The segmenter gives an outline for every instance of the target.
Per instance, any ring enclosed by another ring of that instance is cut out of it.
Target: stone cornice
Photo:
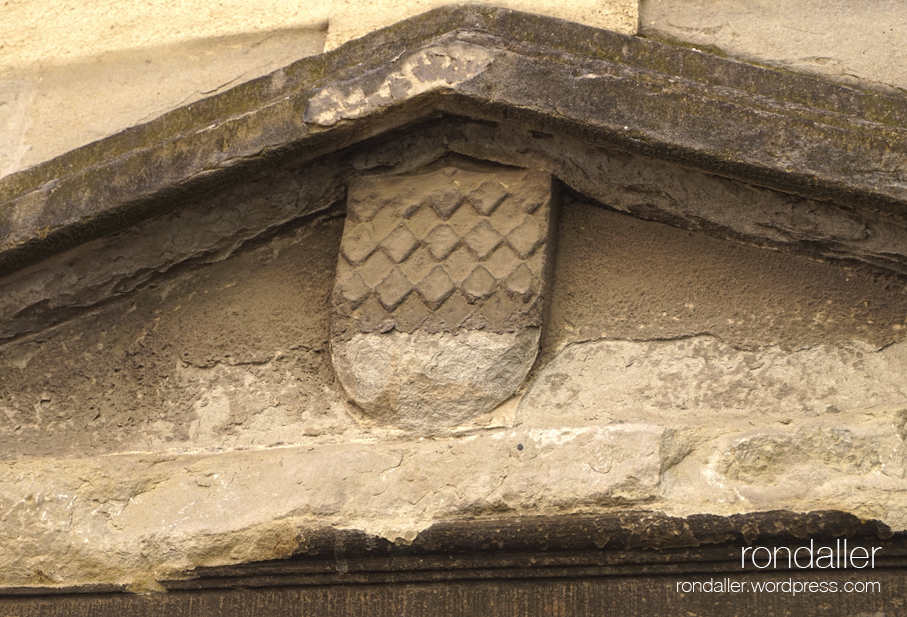
[[[800,546],[812,539],[818,547],[848,540],[851,546],[880,546],[882,551],[873,571],[905,568],[905,533],[896,533],[878,520],[865,521],[839,511],[794,512],[782,510],[725,516],[705,514],[678,518],[651,511],[632,510],[601,515],[517,516],[459,521],[440,521],[417,535],[411,542],[393,542],[358,531],[327,527],[300,530],[295,540],[299,547],[284,559],[190,569],[160,582],[161,590],[170,592],[303,586],[383,584],[484,580],[575,578],[613,576],[645,578],[660,575],[747,575],[740,568],[741,548],[748,546]],[[105,583],[62,587],[27,587],[3,588],[0,597],[58,596],[64,594],[95,594],[134,591],[125,585]],[[802,573],[793,568],[781,567],[775,574]]]
[[[907,100],[764,69],[684,49],[549,18],[485,7],[442,8],[371,34],[328,53],[303,60],[269,75],[0,180],[0,274],[9,273],[44,257],[120,229],[252,175],[290,156],[298,161],[312,159],[430,117],[447,114],[481,121],[514,123],[539,134],[553,133],[596,147],[604,146],[820,201],[832,201],[854,216],[882,217],[898,226],[907,214]],[[845,244],[864,238],[839,238],[833,232],[828,240],[842,257],[866,258]],[[903,250],[873,249],[867,262],[903,261]]]

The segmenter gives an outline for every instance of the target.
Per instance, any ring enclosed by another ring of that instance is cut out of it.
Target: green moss
[[[714,45],[692,43],[664,35],[660,34],[640,34],[639,37],[657,42],[666,45],[688,49],[705,53],[722,58],[731,58],[732,56],[719,47]]]
[[[12,226],[16,198],[56,180],[58,184],[38,225],[54,230],[65,226],[71,243],[84,239],[79,225],[109,231],[174,205],[173,193],[186,190],[185,182],[194,176],[213,175],[221,182],[238,174],[237,169],[212,173],[202,167],[219,152],[244,161],[244,170],[261,151],[307,147],[328,151],[340,133],[318,128],[321,139],[313,139],[301,122],[309,90],[328,85],[329,80],[356,77],[387,64],[392,58],[460,27],[493,35],[501,49],[518,44],[525,63],[535,63],[539,73],[575,72],[591,63],[571,61],[571,55],[601,59],[636,71],[633,80],[615,80],[610,96],[619,104],[622,91],[640,110],[625,112],[637,117],[639,129],[634,135],[614,134],[608,139],[665,158],[673,147],[688,162],[709,161],[712,168],[732,162],[738,152],[711,152],[707,146],[685,147],[698,136],[682,133],[695,115],[701,117],[700,132],[717,113],[744,120],[750,135],[763,130],[768,136],[779,129],[779,113],[788,117],[783,126],[803,128],[803,138],[823,139],[830,133],[820,125],[843,129],[832,144],[837,151],[879,153],[882,141],[903,144],[902,132],[907,126],[907,100],[861,91],[753,64],[729,62],[723,49],[666,38],[646,39],[487,6],[444,7],[379,30],[324,54],[300,60],[282,70],[286,81],[275,90],[271,74],[170,112],[150,122],[78,149],[0,181],[0,230]],[[395,107],[394,113],[425,114],[424,101]],[[567,91],[555,94],[565,106],[580,105]],[[667,144],[661,136],[667,130],[674,131],[677,144]],[[858,128],[855,121],[874,121],[885,127]],[[652,96],[638,99],[639,86],[646,86]],[[198,131],[212,124],[220,125],[212,131]],[[689,82],[678,86],[674,76]],[[205,184],[199,179],[192,191]],[[169,191],[171,196],[153,197]]]

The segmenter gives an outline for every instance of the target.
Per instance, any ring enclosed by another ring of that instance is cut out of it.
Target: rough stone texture
[[[456,332],[459,328],[506,332],[541,325],[548,264],[552,195],[551,177],[545,173],[517,171],[474,172],[449,167],[417,176],[363,179],[350,188],[334,294],[333,336],[344,338],[358,332],[386,332],[393,329],[403,332]]]
[[[3,456],[74,456],[150,449],[183,450],[343,439],[360,433],[332,379],[327,357],[332,292],[342,221],[304,221],[253,243],[255,225],[265,223],[265,231],[308,195],[273,182],[227,191],[220,197],[95,243],[13,277],[3,289],[4,326],[14,337],[0,347],[0,396]],[[757,351],[775,344],[784,350],[861,341],[876,349],[904,339],[906,310],[903,279],[738,245],[638,219],[580,202],[563,205],[549,321],[541,342],[542,366],[564,345],[602,337],[638,341],[712,334],[733,347]],[[328,176],[329,168],[286,173]],[[312,412],[293,411],[296,405],[315,405]],[[330,204],[332,191],[316,195]]]
[[[672,164],[631,155],[621,150],[594,146],[578,139],[528,130],[504,122],[493,128],[479,123],[469,123],[441,136],[450,151],[506,164],[547,170],[575,190],[617,210],[715,236],[771,249],[797,252],[819,259],[830,259],[847,262],[857,260],[888,271],[907,275],[907,225],[898,213],[855,209],[835,201],[811,199],[713,175],[692,171],[684,165]]]
[[[869,3],[855,4],[846,0],[811,0],[785,4],[774,0],[760,0],[743,3],[733,0],[641,0],[640,5],[640,30],[643,35],[699,46],[703,51],[720,52],[748,61],[765,64],[791,71],[811,74],[847,83],[898,92],[907,91],[907,52],[903,46],[907,36],[907,22],[904,18],[904,4],[898,0],[880,0]]]
[[[451,440],[386,443],[350,443],[336,446],[289,448],[190,456],[132,455],[0,464],[0,501],[4,514],[0,531],[0,556],[6,565],[0,580],[4,586],[113,582],[133,584],[135,590],[156,588],[156,579],[171,577],[190,567],[286,557],[299,548],[298,530],[307,526],[359,529],[378,536],[407,541],[435,521],[453,516],[513,511],[522,513],[650,502],[658,486],[660,428],[640,425],[615,427],[591,427],[567,432],[546,430],[500,431]]]
[[[33,241],[43,244],[3,280],[0,398],[3,443],[0,482],[0,585],[41,587],[111,582],[147,592],[187,569],[280,558],[313,548],[305,539],[326,526],[407,543],[441,520],[478,526],[503,517],[624,515],[630,528],[658,527],[663,517],[839,510],[907,530],[904,371],[904,271],[903,101],[779,74],[649,42],[501,11],[448,9],[327,54],[3,181],[3,224],[24,234],[8,239],[13,252]],[[549,172],[581,195],[565,204],[550,322],[536,374],[516,397],[471,423],[424,435],[362,422],[343,396],[327,358],[332,292],[341,237],[338,203],[351,176],[408,174],[467,157]],[[483,69],[462,73],[430,57],[447,49],[492,59]],[[308,101],[340,101],[337,123],[303,124]],[[737,245],[725,239],[798,252],[833,263]],[[662,222],[639,221],[606,207]],[[431,87],[398,81],[415,77]]]
[[[528,327],[509,334],[462,329],[454,333],[428,333],[418,329],[412,334],[394,331],[382,334],[356,334],[349,340],[333,340],[331,348],[333,365],[339,380],[352,400],[366,411],[366,422],[388,423],[424,434],[451,427],[493,409],[513,394],[524,381],[536,357],[540,333],[538,327]]]
[[[482,424],[418,440],[400,431],[360,426],[349,414],[325,361],[333,279],[341,232],[340,218],[309,220],[200,267],[176,268],[61,324],[1,346],[6,460],[0,464],[0,555],[3,586],[69,586],[84,583],[114,583],[149,592],[189,568],[276,559],[306,550],[306,530],[331,526],[406,542],[438,521],[544,514],[574,515],[644,509],[679,516],[786,510],[841,509],[903,530],[905,489],[903,343],[894,317],[904,319],[903,282],[781,253],[759,251],[575,202],[565,204],[558,242],[562,252],[553,289],[551,355],[521,400]],[[658,315],[689,300],[683,276],[714,277],[696,266],[708,263],[736,272],[694,310]],[[782,302],[762,299],[776,284],[766,271],[823,282],[797,305],[795,288],[784,292]],[[612,295],[650,299],[631,312],[646,317],[630,324],[602,303]],[[795,323],[784,311],[826,302],[837,328],[810,318]],[[742,352],[710,335],[663,341],[667,323],[672,337],[712,330],[751,349]],[[732,327],[709,316],[739,313],[757,317]],[[651,258],[646,262],[618,241],[621,237]],[[798,342],[791,350],[771,345],[775,337]],[[623,340],[580,340],[599,337],[605,330]],[[593,276],[588,263],[597,263],[605,274]],[[677,271],[658,273],[673,258]],[[872,344],[846,343],[848,335]],[[777,330],[763,331],[774,317]]]
[[[229,9],[206,2],[175,3],[162,0],[154,2],[130,3],[97,1],[77,7],[39,1],[6,5],[0,29],[0,149],[0,177],[16,172],[213,94],[268,73],[308,55],[332,49],[349,40],[446,3],[442,0],[371,1],[366,8],[356,1],[301,2],[233,3]],[[628,34],[637,32],[637,2],[633,0],[585,0],[568,3],[515,0],[501,3],[515,9],[554,16]],[[91,90],[90,100],[82,95]],[[39,19],[41,28],[32,27]]]
[[[841,412],[833,418],[822,416],[772,424],[753,424],[725,434],[691,451],[685,439],[698,437],[685,430],[670,434],[674,455],[667,461],[670,469],[661,477],[665,500],[687,499],[686,509],[706,508],[717,512],[731,509],[760,510],[779,508],[801,511],[812,509],[809,504],[834,503],[864,520],[879,516],[891,522],[893,528],[903,529],[903,504],[905,481],[904,404]]]
[[[857,409],[891,406],[907,408],[907,387],[903,377],[907,368],[907,342],[896,343],[879,350],[863,344],[818,346],[787,353],[773,346],[756,352],[738,351],[712,337],[695,337],[645,342],[601,340],[568,345],[539,373],[517,408],[517,420],[553,426],[645,422],[684,427],[711,427],[727,423],[745,424],[748,420],[790,422],[793,417],[821,417],[832,426],[839,422],[834,414]],[[901,421],[891,417],[893,425]]]
[[[274,71],[303,57],[322,52],[326,33],[316,28],[306,29],[298,28],[148,46],[133,50],[110,51],[95,57],[4,68],[0,58],[0,177],[19,171],[136,125],[150,121],[165,113]],[[10,23],[5,13],[3,26]],[[47,34],[43,21],[40,31]],[[0,33],[0,40],[9,41]]]
[[[536,357],[548,281],[552,228],[552,179],[547,173],[489,168],[482,172],[446,167],[416,176],[364,178],[350,188],[333,298],[331,351],[336,374],[351,399],[375,420],[422,431],[451,426],[491,410],[513,394],[522,383]]]
[[[753,421],[744,427],[703,426],[697,435],[654,424],[634,423],[548,427],[524,425],[447,439],[341,444],[178,456],[146,454],[80,459],[7,462],[0,465],[0,500],[4,513],[0,554],[5,564],[2,581],[5,586],[44,586],[107,582],[131,584],[134,591],[160,589],[157,580],[174,577],[187,568],[287,557],[301,548],[302,529],[332,526],[408,543],[435,521],[516,514],[584,514],[618,508],[660,511],[675,516],[720,514],[784,509],[803,512],[835,506],[865,519],[880,519],[894,529],[904,529],[904,442],[897,407],[838,413],[831,428],[825,418],[799,418],[786,425]]]
[[[249,242],[273,233],[309,214],[325,211],[344,197],[343,170],[336,160],[329,158],[314,164],[290,164],[280,169],[271,169],[213,196],[196,200],[192,205],[140,223],[119,234],[103,237],[0,279],[0,340],[12,338],[52,325],[111,298],[141,287],[160,274],[179,267],[224,261]]]
[[[832,264],[731,243],[630,216],[582,201],[565,203],[560,214],[561,225],[549,321],[542,336],[543,363],[566,344],[598,339],[627,340],[678,339],[709,334],[735,349],[754,351],[774,346],[787,351],[860,341],[876,350],[903,339],[907,333],[907,284],[902,278],[880,274],[855,264]],[[720,183],[697,186],[703,178],[687,176],[687,198],[702,197],[699,207],[718,207],[728,196]],[[665,195],[678,196],[672,187]]]
[[[563,207],[565,232],[584,239],[561,247],[561,260],[568,255],[575,265],[556,276],[577,298],[553,313],[555,328],[546,328],[547,333],[560,332],[578,319],[590,319],[574,333],[575,339],[599,336],[635,336],[625,313],[657,326],[662,334],[695,334],[708,331],[743,346],[822,342],[818,327],[825,335],[845,343],[854,331],[871,344],[882,344],[903,325],[902,284],[896,277],[868,271],[849,261],[838,269],[799,259],[780,259],[775,254],[703,239],[703,233],[840,263],[845,258],[867,261],[887,270],[907,273],[905,231],[897,219],[860,213],[830,203],[808,200],[612,150],[592,147],[574,139],[542,135],[505,122],[493,128],[479,123],[443,120],[384,138],[311,164],[293,162],[255,174],[233,189],[133,227],[130,231],[98,240],[0,279],[0,338],[10,338],[50,325],[119,291],[128,291],[177,264],[222,259],[246,241],[288,223],[298,214],[322,210],[342,199],[348,180],[362,173],[413,173],[450,156],[449,152],[549,171],[565,183],[614,209],[696,230],[694,235],[679,234],[661,225],[610,213],[584,202]],[[633,299],[660,296],[664,289],[679,294],[663,308]],[[744,305],[768,301],[775,307],[754,322]],[[624,268],[611,267],[610,246],[629,263]],[[585,269],[582,260],[604,265],[592,271]]]
[[[902,98],[869,93],[736,63],[693,51],[506,10],[472,7],[434,11],[285,69],[50,162],[5,178],[0,184],[1,271],[8,272],[51,254],[109,233],[182,204],[277,159],[290,150],[311,159],[372,137],[444,113],[490,122],[510,121],[537,140],[572,134],[593,151],[608,146],[808,197],[823,205],[828,216],[854,227],[822,246],[851,257],[853,245],[868,237],[867,245],[886,244],[886,237],[860,231],[887,219],[901,226],[906,201],[904,189],[904,128],[907,108]],[[713,213],[705,219],[655,200],[648,213],[758,241],[764,233],[750,234],[735,228],[738,212]],[[812,207],[765,216],[786,242],[806,249],[817,244],[804,230],[823,233],[823,226],[810,218]],[[901,248],[884,246],[852,257],[885,263],[904,261]],[[307,109],[309,102],[335,101],[337,122],[324,124],[300,122],[300,115],[323,122],[324,104]],[[465,71],[456,59],[467,57],[486,59]],[[576,161],[560,159],[559,164],[568,171]],[[748,223],[760,209],[755,208],[743,220]]]
[[[449,45],[437,46],[431,45],[408,56],[395,65],[393,75],[365,75],[331,86],[317,90],[307,102],[303,119],[306,123],[319,127],[331,127],[345,120],[353,120],[374,114],[397,103],[401,103],[418,96],[440,91],[454,84],[474,79],[483,73],[493,61],[494,55],[484,48],[459,41],[451,41]]]
[[[328,356],[330,297],[342,224],[337,217],[285,230],[266,244],[201,260],[202,268],[176,270],[168,278],[153,277],[134,293],[110,292],[114,298],[93,306],[77,318],[0,347],[0,454],[5,460],[39,456],[89,456],[128,451],[174,451],[243,448],[339,439],[359,431],[336,390]],[[169,228],[178,248],[181,219],[177,217]],[[206,230],[216,236],[217,226]]]

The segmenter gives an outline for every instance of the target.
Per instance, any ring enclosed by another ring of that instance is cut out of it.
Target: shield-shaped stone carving
[[[543,316],[551,242],[552,180],[548,173],[520,170],[468,171],[450,167],[418,175],[363,178],[351,186],[333,296],[331,347],[335,372],[350,398],[375,422],[413,429],[449,428],[494,408],[518,389],[536,358]]]

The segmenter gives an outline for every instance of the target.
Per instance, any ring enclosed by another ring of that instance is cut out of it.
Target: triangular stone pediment
[[[0,268],[7,273],[41,257],[118,229],[234,182],[247,182],[275,167],[326,160],[355,144],[440,115],[438,135],[447,150],[532,168],[548,168],[573,189],[640,214],[762,243],[816,247],[828,237],[834,253],[895,268],[899,252],[889,247],[858,249],[852,243],[881,235],[873,226],[894,226],[904,215],[907,105],[900,99],[734,62],[699,52],[573,24],[545,27],[548,19],[501,9],[475,7],[439,9],[350,43],[323,56],[308,58],[277,72],[7,178],[0,181]],[[755,199],[726,205],[723,212],[687,212],[676,206],[678,195],[658,196],[625,156],[640,155],[666,165],[660,185],[669,186],[674,165],[797,195],[772,213]],[[614,199],[615,184],[637,191],[637,199]]]
[[[86,564],[139,581],[179,576],[190,567],[283,558],[306,551],[299,529],[334,528],[409,543],[438,521],[636,511],[657,511],[670,522],[704,514],[726,517],[729,538],[746,524],[732,517],[767,510],[840,510],[907,530],[904,444],[907,282],[907,101],[747,65],[686,49],[501,9],[471,6],[433,11],[0,181],[0,481],[21,501],[26,522],[42,515],[15,478],[36,477],[49,494],[80,496],[46,508],[69,526],[40,527],[35,540],[60,547],[87,530],[114,528],[100,544],[60,561],[61,584],[72,584]],[[26,563],[15,547],[0,550],[0,558]],[[172,550],[188,534],[203,538],[183,551]]]

